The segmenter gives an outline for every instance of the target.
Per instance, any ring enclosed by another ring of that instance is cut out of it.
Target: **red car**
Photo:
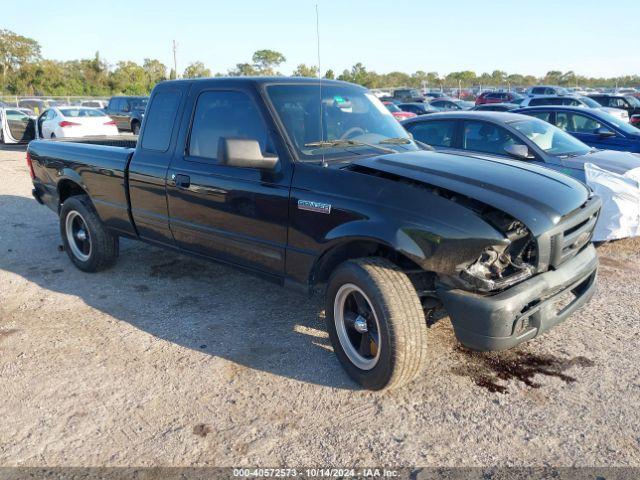
[[[632,115],[630,119],[630,123],[634,126],[638,128],[640,128],[640,114],[636,115]]]
[[[395,104],[389,101],[382,102],[395,118],[399,121],[410,118],[416,117],[416,113],[408,112],[402,110]]]
[[[512,92],[490,92],[486,91],[488,92],[483,92],[477,97],[476,101],[476,105],[496,103],[519,103],[517,102],[524,97],[516,93]]]

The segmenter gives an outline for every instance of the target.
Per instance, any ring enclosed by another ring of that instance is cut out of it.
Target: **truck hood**
[[[583,205],[589,199],[589,191],[583,184],[563,174],[545,168],[506,159],[498,159],[437,152],[420,151],[386,155],[354,161],[352,164],[420,182],[429,186],[448,190],[484,203],[508,214],[524,223],[537,236],[555,226],[562,217]]]
[[[562,165],[569,168],[580,169],[584,169],[584,163],[592,163],[601,168],[621,175],[632,169],[640,167],[640,155],[633,153],[620,151],[606,150],[595,150],[587,154],[575,157],[561,159]]]

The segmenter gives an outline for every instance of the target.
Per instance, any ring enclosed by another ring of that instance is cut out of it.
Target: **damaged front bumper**
[[[592,244],[555,270],[540,274],[495,295],[487,296],[459,289],[448,289],[443,285],[437,286],[437,293],[450,316],[456,336],[463,345],[474,350],[506,350],[535,337],[563,321],[590,300],[595,292],[598,260],[595,249]],[[564,304],[566,294],[574,295],[568,303]]]

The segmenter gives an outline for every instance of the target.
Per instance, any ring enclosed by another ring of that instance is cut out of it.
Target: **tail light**
[[[67,121],[66,120],[64,121],[59,122],[59,126],[64,128],[65,127],[80,126],[80,124],[78,123]]]
[[[112,120],[111,121],[105,122],[104,125],[107,126],[116,126],[116,122]]]
[[[35,179],[35,173],[33,167],[31,156],[29,150],[27,150],[26,157],[27,166],[28,166],[31,179]]]

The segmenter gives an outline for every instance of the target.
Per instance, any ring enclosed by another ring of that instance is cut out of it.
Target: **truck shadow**
[[[157,338],[183,347],[226,359],[239,365],[309,383],[345,389],[355,389],[356,385],[343,371],[331,348],[324,324],[321,299],[308,297],[282,288],[269,282],[215,263],[203,261],[156,248],[140,242],[122,240],[119,262],[113,269],[95,274],[82,273],[73,266],[65,253],[59,249],[60,240],[57,219],[50,211],[27,197],[0,195],[0,202],[6,227],[0,238],[0,268],[18,275],[44,289],[78,297],[88,305],[118,320],[126,322]]]

